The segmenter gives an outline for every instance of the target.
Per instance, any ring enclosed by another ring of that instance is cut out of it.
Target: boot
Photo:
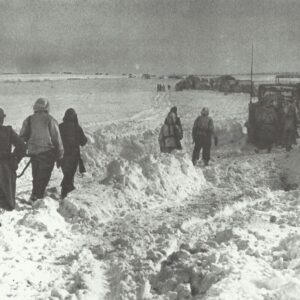
[[[62,200],[66,197],[68,193],[67,194],[66,190],[62,189],[61,192],[61,198]]]
[[[29,202],[32,203],[33,203],[38,200],[38,197],[33,194],[32,193],[29,199]]]

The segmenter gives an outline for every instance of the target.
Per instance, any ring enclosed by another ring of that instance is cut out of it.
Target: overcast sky
[[[57,71],[126,73],[131,72],[168,74],[173,73],[226,73],[249,72],[252,42],[254,45],[255,72],[280,71],[300,71],[300,1],[284,0],[100,0],[6,0],[0,0],[0,72],[53,72]]]

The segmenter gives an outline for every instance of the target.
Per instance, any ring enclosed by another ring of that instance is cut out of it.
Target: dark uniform
[[[288,106],[285,110],[283,118],[283,139],[286,150],[289,151],[292,149],[292,144],[296,144],[297,132],[297,115],[296,110],[293,104],[288,104]]]
[[[183,130],[182,126],[181,121],[177,114],[177,107],[175,106],[173,107],[172,107],[169,113],[169,115],[171,114],[175,114],[175,122],[174,120],[175,128],[175,133],[176,145],[176,149],[181,150],[182,150],[181,139],[182,141],[183,135]]]
[[[201,115],[195,120],[192,132],[192,137],[195,144],[192,157],[192,161],[195,166],[200,156],[200,152],[202,149],[202,158],[205,165],[208,165],[210,158],[211,143],[212,137],[214,137],[216,146],[217,144],[217,138],[214,131],[214,126],[212,118],[208,117],[209,112],[207,108],[202,109]]]
[[[82,129],[78,123],[77,115],[74,109],[71,108],[66,111],[63,121],[59,126],[59,128],[64,148],[64,154],[62,162],[62,169],[64,176],[61,185],[62,189],[61,193],[61,197],[64,198],[66,197],[68,193],[75,189],[74,184],[74,178],[80,159],[80,146],[84,146],[87,142],[87,139]]]
[[[26,146],[16,133],[11,126],[3,126],[3,120],[5,115],[2,109],[0,109],[0,170],[0,208],[7,210],[13,210],[15,207],[16,179],[16,171],[18,167],[18,164],[25,155],[26,151]],[[12,146],[14,146],[14,150],[12,153]]]
[[[278,118],[275,110],[273,104],[268,104],[270,105],[262,106],[258,111],[256,119],[257,119],[257,145],[258,149],[256,149],[256,153],[259,149],[267,149],[269,153],[270,152],[271,152],[273,146],[277,139],[278,125]]]

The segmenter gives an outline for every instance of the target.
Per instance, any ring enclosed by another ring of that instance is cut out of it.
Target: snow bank
[[[71,193],[67,198],[62,201],[60,206],[59,211],[65,218],[73,223],[82,220],[87,221],[96,220],[103,223],[114,215],[123,214],[135,209],[150,209],[158,205],[166,204],[170,202],[173,204],[180,203],[183,199],[200,191],[205,186],[206,181],[201,170],[196,170],[187,155],[178,151],[172,155],[165,154],[155,155],[147,155],[142,158],[135,161],[129,161],[121,158],[111,161],[107,166],[106,177],[98,182],[90,183],[94,194],[87,197],[84,189],[75,193]]]
[[[231,119],[217,123],[216,128],[216,133],[219,139],[219,146],[222,146],[239,142],[244,138],[245,138],[245,134],[243,132],[243,124],[242,124],[235,120],[229,120]]]

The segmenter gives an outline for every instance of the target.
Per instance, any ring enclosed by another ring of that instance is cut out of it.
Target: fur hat
[[[43,98],[39,98],[39,100],[38,98],[33,106],[34,113],[35,112],[44,111],[49,112],[50,104],[49,106],[49,101],[47,99]]]
[[[0,110],[0,117],[4,117],[2,118],[6,117],[6,114],[5,114],[3,109],[1,107]]]
[[[204,107],[201,112],[201,115],[206,116],[210,115],[209,114],[209,109],[206,107]]]

